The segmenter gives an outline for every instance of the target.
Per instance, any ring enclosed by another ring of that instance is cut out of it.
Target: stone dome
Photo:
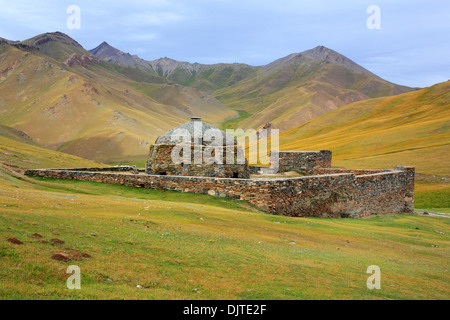
[[[187,176],[201,176],[225,178],[235,178],[248,179],[250,175],[248,166],[248,162],[245,158],[243,149],[238,144],[236,138],[217,128],[208,124],[202,122],[200,118],[194,116],[191,121],[173,129],[167,132],[156,140],[154,145],[150,145],[148,160],[146,166],[146,170],[147,174],[164,175]]]
[[[204,145],[220,145],[224,146],[228,144],[237,145],[237,139],[224,131],[217,128],[201,121],[201,118],[197,117],[192,117],[191,121],[177,127],[168,131],[161,136],[156,139],[155,143],[156,145],[165,144],[175,144],[182,141],[183,139],[182,135],[189,134],[191,137],[191,143],[197,145],[199,144]],[[216,142],[216,137],[221,137],[221,140]],[[197,141],[193,141],[196,136]]]

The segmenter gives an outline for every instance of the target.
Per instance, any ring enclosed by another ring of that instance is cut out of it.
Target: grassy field
[[[430,181],[430,179],[422,179],[420,178],[416,180],[415,191],[415,208],[427,210],[431,212],[450,213],[450,187],[448,181],[444,182],[438,182]]]
[[[369,219],[335,219],[293,218],[268,215],[258,211],[244,202],[201,195],[152,190],[80,181],[21,177],[2,167],[0,178],[0,299],[357,299],[450,299],[450,277],[448,271],[450,252],[450,228],[449,219],[401,214],[395,215],[382,215]],[[82,290],[67,290],[66,285],[66,268],[70,265],[77,265],[81,268]],[[371,265],[378,265],[381,269],[382,290],[368,290],[366,268]],[[50,259],[57,251],[73,255],[75,249],[92,257],[64,262]],[[7,238],[16,238],[25,244],[17,245],[7,242]],[[53,244],[50,239],[58,239],[66,242],[60,245]],[[36,233],[43,236],[40,240],[31,236]]]
[[[99,163],[63,153],[50,150],[35,146],[0,135],[0,165],[2,162],[7,164],[27,168],[56,168],[91,167],[99,166]]]
[[[295,218],[267,215],[245,202],[202,195],[143,189],[81,181],[25,177],[10,170],[13,165],[31,168],[96,166],[100,164],[73,156],[20,142],[16,136],[0,139],[0,299],[450,299],[450,277],[448,271],[450,252],[450,220],[446,218],[400,214],[396,215],[381,215],[368,219],[339,219]],[[416,207],[427,211],[448,212],[449,202],[448,184],[437,177],[433,180],[426,176],[416,185]],[[382,290],[366,289],[367,269],[371,264],[381,267]],[[69,290],[66,286],[68,265],[78,265],[81,269],[81,290]],[[58,251],[67,254],[73,259],[66,262],[51,259]],[[8,242],[12,237],[24,243],[19,245]],[[91,257],[82,257],[83,252]]]

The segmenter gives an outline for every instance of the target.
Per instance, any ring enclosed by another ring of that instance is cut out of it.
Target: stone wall
[[[251,174],[268,175],[272,174],[276,174],[278,173],[278,169],[277,168],[258,166],[249,166],[249,173]]]
[[[103,171],[112,172],[133,172],[137,173],[141,172],[145,172],[145,169],[139,169],[134,166],[117,166],[113,167],[99,167],[79,168],[74,168],[69,170],[74,171],[78,171],[99,172],[105,172]],[[60,170],[58,169],[52,169],[55,170]]]
[[[274,157],[278,156],[279,166],[279,172],[284,172],[294,170],[302,171],[308,174],[313,174],[315,168],[327,168],[331,167],[332,157],[332,152],[328,150],[322,150],[320,151],[283,151],[275,152],[270,156]]]
[[[344,173],[288,178],[265,179],[261,178],[253,179],[240,179],[205,177],[171,176],[140,174],[126,172],[122,173],[91,172],[87,171],[38,169],[25,171],[29,175],[51,177],[61,179],[74,179],[119,184],[136,187],[185,192],[200,193],[233,198],[248,201],[267,213],[290,216],[341,217],[361,217],[378,213],[413,212],[414,198],[414,167],[396,167],[395,170],[359,175],[352,173]]]
[[[313,169],[313,174],[318,175],[328,174],[343,173],[352,173],[356,175],[374,174],[376,173],[389,172],[392,170],[376,169],[355,169],[335,168],[321,168],[317,167]]]
[[[177,164],[172,159],[172,154],[175,144],[161,144],[150,146],[148,161],[146,165],[146,171],[148,174],[163,175],[190,176],[223,177],[221,178],[240,178],[247,179],[250,175],[247,161],[244,157],[245,164],[237,164],[237,146],[225,147],[227,146],[220,146],[216,148],[223,150],[221,152],[222,164],[214,162],[214,147],[205,146],[201,145],[191,146],[191,153],[190,162]],[[234,154],[234,164],[227,164],[227,148],[232,148],[232,154]],[[202,159],[202,163],[195,164],[194,155],[197,153],[196,148],[200,148],[201,153],[199,158]],[[210,158],[203,157],[206,153]]]

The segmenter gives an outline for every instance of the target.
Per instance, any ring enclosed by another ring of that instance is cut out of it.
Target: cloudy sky
[[[177,60],[202,63],[239,62],[255,65],[263,65],[294,52],[300,52],[322,44],[342,54],[389,81],[403,85],[423,87],[450,79],[450,0],[344,0],[340,1],[332,0],[147,0],[108,1],[46,0],[33,1],[15,0],[0,0],[0,37],[12,40],[23,40],[45,32],[61,31],[71,36],[87,49],[92,49],[104,41],[121,50],[151,60],[166,56]],[[71,15],[66,12],[71,4],[80,7],[80,29],[69,29],[67,22]],[[378,21],[373,11],[367,12],[369,7],[374,5],[380,9],[380,28],[367,28]]]

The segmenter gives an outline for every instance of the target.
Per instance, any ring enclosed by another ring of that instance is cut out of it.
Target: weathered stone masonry
[[[250,175],[247,161],[244,157],[241,162],[238,159],[238,154],[244,155],[242,148],[237,142],[236,138],[217,128],[203,122],[197,117],[192,117],[191,121],[169,131],[157,138],[154,145],[150,145],[149,155],[146,167],[147,174],[164,175],[187,176],[196,176],[230,178],[249,178]],[[189,151],[190,155],[187,153],[186,158],[179,161],[186,151]],[[179,159],[174,160],[173,155],[175,159],[178,152]]]
[[[222,196],[249,201],[260,209],[271,214],[294,216],[339,217],[361,217],[377,213],[413,212],[414,200],[414,167],[397,167],[393,170],[361,170],[361,174],[348,172],[344,169],[333,169],[345,172],[339,173],[289,178],[262,179],[242,179],[207,177],[146,175],[131,168],[128,172],[103,172],[49,169],[41,169],[27,170],[25,174],[30,175],[66,179],[74,179],[119,184],[130,186],[155,189],[208,194],[216,196]]]
[[[282,151],[274,152],[270,157],[277,157],[279,165],[280,172],[284,172],[294,170],[302,171],[308,174],[313,174],[316,168],[330,168],[332,160],[332,152],[328,150],[322,150],[320,151]]]

